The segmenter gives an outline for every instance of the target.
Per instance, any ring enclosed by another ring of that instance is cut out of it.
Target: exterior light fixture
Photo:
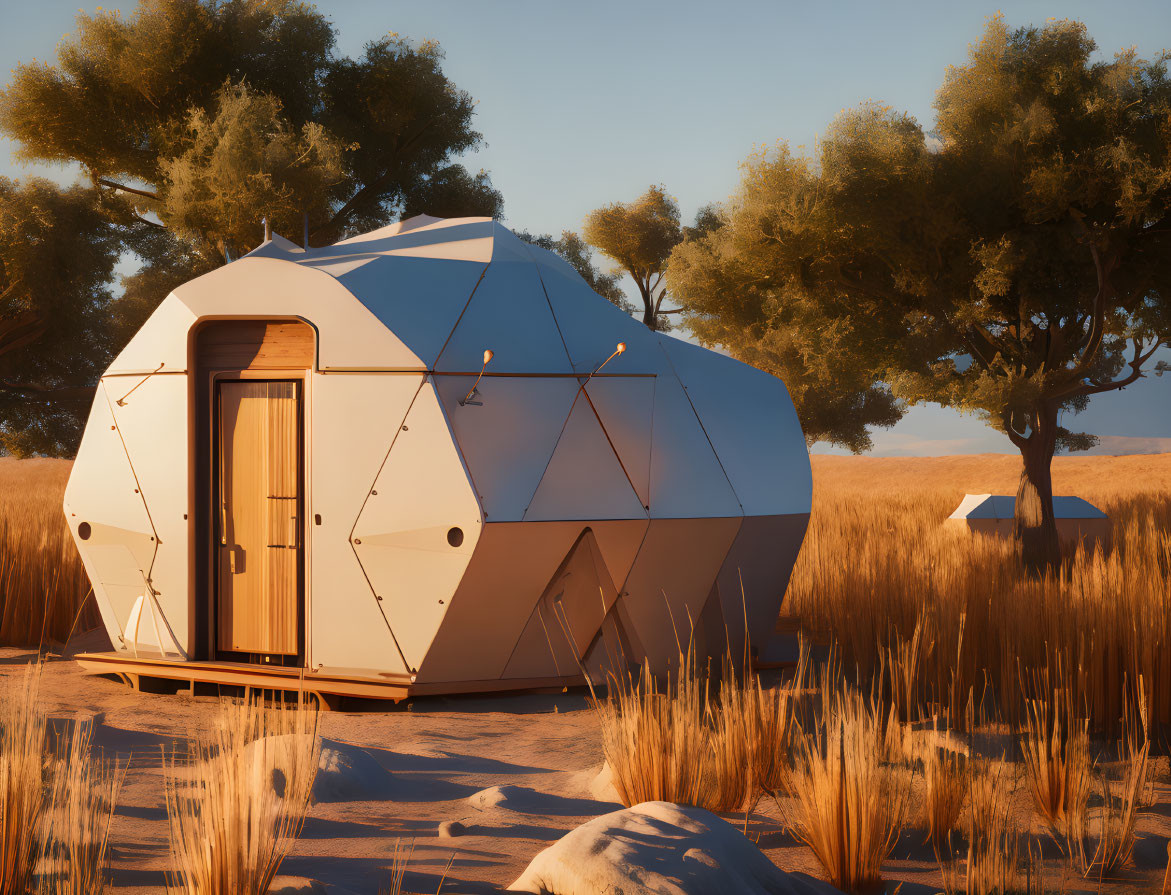
[[[624,353],[627,347],[625,342],[619,342],[616,347],[615,351],[593,370],[581,387],[584,389],[592,377],[596,374],[611,360],[615,357]]]
[[[492,359],[495,353],[490,349],[485,349],[483,355],[483,365],[479,374],[474,384],[467,394],[458,402],[462,406],[467,405],[482,406],[482,401],[471,400],[478,395],[477,387],[479,382],[483,375],[487,365]]]

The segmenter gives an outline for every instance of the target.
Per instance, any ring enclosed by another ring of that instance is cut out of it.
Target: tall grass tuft
[[[83,631],[98,625],[99,618],[94,603],[86,600],[90,586],[61,509],[70,463],[62,460],[0,458],[0,645],[34,647],[44,643],[65,641],[72,630]]]
[[[885,733],[877,712],[854,691],[823,685],[823,709],[812,729],[797,736],[793,771],[787,776],[787,790],[795,802],[794,832],[798,838],[811,848],[831,885],[855,893],[876,886],[881,880],[881,867],[892,851],[902,828],[908,797],[909,782],[899,770],[883,764]]]
[[[76,721],[68,738],[63,737],[52,759],[50,791],[51,803],[45,819],[44,843],[38,891],[41,895],[99,895],[105,890],[109,833],[123,773],[117,766],[94,758],[91,753],[92,727],[89,722]]]
[[[962,874],[958,872],[954,863],[943,867],[945,888],[950,893],[961,891],[969,895],[1002,895],[1006,893],[1025,891],[1030,887],[1022,885],[1021,875],[1020,836],[1013,815],[1009,791],[1012,787],[1011,771],[1003,762],[996,764],[984,760],[972,761],[969,783],[969,805],[966,829],[968,848]]]
[[[923,754],[924,794],[923,812],[928,841],[938,847],[946,842],[948,835],[956,828],[964,805],[967,799],[969,782],[966,758],[958,751],[933,745]]]
[[[1066,694],[1055,692],[1051,698],[1042,697],[1028,700],[1026,707],[1025,730],[1021,742],[1028,785],[1038,812],[1066,842],[1068,857],[1085,866],[1086,809],[1093,781],[1086,721],[1077,721],[1072,708],[1072,699]]]
[[[803,676],[804,658],[793,681],[779,687],[765,687],[751,670],[738,677],[727,660],[719,682],[698,667],[692,650],[679,656],[676,673],[660,680],[644,670],[637,679],[611,677],[606,700],[594,699],[602,730],[603,751],[621,802],[629,806],[645,801],[663,800],[693,805],[715,811],[734,811],[755,803],[763,793],[777,790],[786,771],[795,687]]]
[[[1099,877],[1116,872],[1131,859],[1136,838],[1135,827],[1140,803],[1150,775],[1150,744],[1146,718],[1141,713],[1143,701],[1139,698],[1141,731],[1130,716],[1126,719],[1125,732],[1119,743],[1119,761],[1122,771],[1117,796],[1108,777],[1103,772],[1099,782],[1103,805],[1099,837],[1091,863],[1098,868]],[[1139,695],[1144,691],[1144,685],[1140,678],[1138,685]]]
[[[40,666],[30,666],[19,681],[8,680],[0,690],[0,895],[23,895],[34,890],[34,875],[46,803],[44,782],[46,761],[45,744],[47,723],[45,714],[38,701],[40,677]]]
[[[171,854],[175,869],[168,890],[185,895],[231,892],[235,895],[264,895],[293,846],[303,825],[319,760],[320,744],[316,734],[316,711],[301,701],[295,709],[225,701],[215,727],[195,743],[191,762],[185,765],[172,756],[167,763],[166,801],[170,823]]]
[[[614,785],[621,801],[628,806],[647,801],[667,801],[706,807],[712,803],[711,759],[705,761],[710,734],[706,724],[707,693],[708,681],[697,669],[693,653],[680,658],[677,672],[662,683],[645,669],[638,678],[612,676],[605,701],[594,699],[601,724],[604,755],[611,769]]]

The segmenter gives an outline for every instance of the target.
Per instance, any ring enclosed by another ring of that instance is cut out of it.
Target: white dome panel
[[[521,521],[553,454],[579,388],[576,378],[498,376],[481,378],[476,399],[480,404],[459,404],[472,388],[476,377],[436,375],[435,385],[475,488],[480,497],[486,522]]]
[[[812,495],[812,478],[803,434],[787,390],[779,379],[721,354],[661,334],[659,337],[735,491],[747,515],[769,515],[808,512]]]

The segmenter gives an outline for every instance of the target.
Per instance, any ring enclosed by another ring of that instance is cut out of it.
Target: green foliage
[[[191,112],[183,139],[175,147],[179,154],[163,161],[157,213],[164,224],[187,238],[212,242],[222,255],[256,238],[257,222],[266,216],[273,229],[296,234],[304,212],[319,220],[328,210],[330,199],[344,181],[343,146],[317,122],[306,123],[298,133],[282,118],[280,102],[271,95],[252,93],[246,86],[225,86],[218,94],[214,115],[197,108]]]
[[[662,283],[667,260],[672,250],[683,238],[678,203],[660,186],[651,186],[643,195],[629,203],[615,202],[593,211],[586,217],[583,234],[586,241],[611,258],[634,279],[643,303],[643,321],[651,329],[665,330],[669,328],[666,314],[676,312],[663,310],[662,305],[668,294]]]
[[[937,129],[930,143],[912,117],[869,103],[840,115],[820,142],[816,158],[796,157],[784,147],[749,158],[740,190],[721,212],[722,226],[675,249],[668,272],[672,290],[699,337],[786,377],[813,436],[865,448],[868,438],[850,423],[850,401],[873,409],[866,426],[894,422],[901,403],[934,402],[981,414],[1017,444],[1044,497],[1053,450],[1088,448],[1093,439],[1058,426],[1059,412],[1077,413],[1093,395],[1135,382],[1154,351],[1171,337],[1171,82],[1164,57],[1145,62],[1127,50],[1104,62],[1092,59],[1096,47],[1080,23],[1064,21],[1010,31],[998,16],[973,47],[967,64],[950,68],[936,97]],[[847,402],[820,433],[817,415],[843,395]]]
[[[635,308],[627,299],[619,283],[620,278],[618,274],[599,271],[594,264],[592,251],[580,236],[573,231],[565,230],[557,240],[548,234],[533,235],[525,231],[519,231],[515,234],[524,241],[553,252],[567,261],[587,283],[593,291],[628,313],[634,314]]]
[[[312,5],[285,0],[142,0],[131,16],[111,11],[78,15],[76,32],[61,42],[55,63],[20,63],[0,100],[0,128],[19,145],[19,155],[26,160],[79,163],[93,183],[134,198],[145,227],[152,212],[209,260],[235,256],[254,247],[262,236],[262,216],[294,238],[302,233],[302,215],[308,213],[312,242],[319,244],[387,223],[405,213],[421,210],[439,214],[499,215],[502,200],[485,173],[470,174],[453,160],[480,145],[483,137],[470,126],[475,102],[443,76],[441,48],[429,41],[416,46],[393,34],[368,44],[358,59],[336,56],[334,27]]]
[[[124,236],[95,198],[93,190],[75,186],[64,190],[45,180],[32,179],[19,183],[0,177],[0,453],[61,455],[75,449],[93,392],[93,385],[121,338],[111,309],[117,302],[109,286]]]

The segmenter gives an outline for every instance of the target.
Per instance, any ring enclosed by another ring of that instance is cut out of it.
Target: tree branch
[[[103,178],[98,178],[97,182],[102,185],[118,190],[158,201],[160,197],[155,193],[150,191],[132,187],[125,185]]]
[[[1094,263],[1098,284],[1098,289],[1093,299],[1092,320],[1090,331],[1078,362],[1070,372],[1073,380],[1081,380],[1091,367],[1103,339],[1105,330],[1107,298],[1114,294],[1110,278],[1118,259],[1113,255],[1104,260],[1098,248],[1094,243],[1081,214],[1075,210],[1071,210],[1071,215],[1082,231]]]
[[[1003,429],[1010,440],[1019,450],[1023,451],[1027,445],[1029,439],[1015,431],[1011,421],[1011,413],[1005,410],[1002,414]]]
[[[1133,383],[1143,376],[1143,366],[1163,344],[1161,339],[1155,339],[1149,350],[1143,352],[1140,347],[1143,343],[1135,338],[1134,343],[1134,356],[1127,364],[1132,369],[1128,375],[1118,380],[1104,382],[1092,379],[1088,382],[1080,381],[1075,386],[1065,390],[1058,395],[1059,399],[1067,399],[1071,397],[1089,396],[1123,388]]]

